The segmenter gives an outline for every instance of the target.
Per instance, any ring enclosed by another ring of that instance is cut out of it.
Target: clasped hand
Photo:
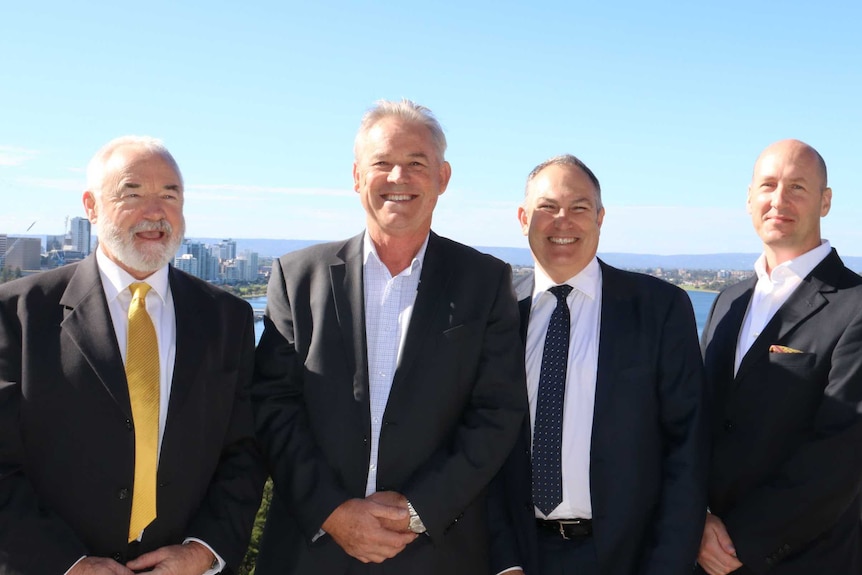
[[[376,492],[364,499],[351,499],[338,506],[322,525],[323,530],[327,533],[351,556],[364,563],[379,563],[398,554],[410,543],[416,539],[417,535],[409,530],[409,515],[406,497],[396,492]]]

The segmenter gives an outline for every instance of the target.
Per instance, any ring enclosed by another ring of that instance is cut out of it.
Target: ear
[[[746,199],[746,210],[748,214],[752,213],[751,201],[752,189],[751,185],[749,185],[748,188]]]
[[[354,191],[359,192],[360,186],[360,174],[358,166],[356,161],[354,161],[353,166],[353,171],[352,169],[354,184]]]
[[[529,230],[529,216],[525,207],[522,205],[518,207],[517,216],[524,236],[528,236]]]
[[[821,197],[821,205],[820,216],[825,217],[829,212],[831,208],[832,190],[828,187],[823,190]]]
[[[98,203],[93,192],[88,190],[83,193],[82,201],[87,217],[91,224],[97,224],[98,216],[98,211],[97,207]]]
[[[440,190],[438,195],[443,194],[446,190],[448,186],[449,181],[451,177],[451,166],[448,161],[444,161],[440,167]]]
[[[597,225],[600,230],[601,228],[605,213],[605,209],[603,206],[599,211],[597,215]]]

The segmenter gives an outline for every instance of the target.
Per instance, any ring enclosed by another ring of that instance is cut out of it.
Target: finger
[[[732,541],[729,535],[726,530],[723,529],[716,532],[717,540],[719,545],[724,552],[735,557],[736,555],[736,551]]]
[[[157,549],[157,550],[146,553],[133,560],[126,563],[126,566],[130,569],[138,571],[144,569],[152,568],[164,560],[164,553],[163,549]]]
[[[408,517],[409,515],[408,511],[404,508],[381,504],[376,502],[370,506],[370,513],[374,516],[383,519],[387,519],[395,521],[402,520]]]

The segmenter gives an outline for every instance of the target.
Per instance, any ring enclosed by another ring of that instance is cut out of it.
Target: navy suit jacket
[[[256,574],[341,574],[361,569],[364,573],[469,574],[485,572],[488,567],[488,532],[485,516],[485,490],[514,443],[526,408],[523,356],[519,351],[518,316],[508,264],[431,233],[426,252],[413,311],[385,410],[379,442],[377,490],[396,490],[409,498],[428,530],[393,559],[367,566],[348,556],[328,535],[315,538],[328,515],[345,500],[365,497],[370,451],[370,415],[363,286],[362,236],[292,252],[275,261],[269,286],[265,330],[258,347],[253,397],[258,432],[272,472],[274,493],[257,564]]]
[[[650,276],[615,269],[600,261],[602,276],[602,299],[594,418],[592,424],[590,483],[595,546],[601,575],[680,575],[692,572],[701,536],[706,506],[706,466],[708,458],[702,365],[697,342],[696,325],[690,300],[682,290]],[[530,426],[526,420],[518,443],[494,483],[489,509],[493,540],[493,573],[519,564],[527,575],[538,575],[538,554],[534,507],[531,497]],[[518,285],[522,333],[525,342],[534,284],[531,275]]]
[[[129,522],[134,471],[134,433],[125,372],[94,254],[84,261],[0,285],[0,574],[62,574],[83,555],[112,557],[121,562],[127,560]],[[227,573],[235,570],[245,553],[262,490],[264,475],[255,444],[248,389],[253,369],[253,316],[248,303],[171,267],[169,277],[176,315],[176,360],[158,469],[157,518],[144,532],[140,553],[195,537],[212,546],[228,563]]]
[[[738,573],[767,573],[778,575],[805,575],[813,573],[846,574],[862,572],[862,380],[862,279],[844,266],[834,249],[809,275],[771,319],[745,355],[735,376],[733,370],[738,337],[756,282],[756,277],[725,289],[715,301],[702,338],[707,379],[715,395],[712,432],[713,449],[709,490],[710,509],[725,523],[743,567]],[[800,353],[771,353],[771,345],[786,346]]]

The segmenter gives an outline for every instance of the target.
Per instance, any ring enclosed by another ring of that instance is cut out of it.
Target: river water
[[[691,299],[697,323],[698,336],[702,333],[706,320],[712,304],[717,294],[713,292],[693,291],[688,291],[687,293]],[[246,299],[252,306],[256,313],[264,311],[266,304],[266,296],[260,296]],[[255,324],[255,331],[256,341],[259,340],[263,330],[263,322],[258,320]]]

